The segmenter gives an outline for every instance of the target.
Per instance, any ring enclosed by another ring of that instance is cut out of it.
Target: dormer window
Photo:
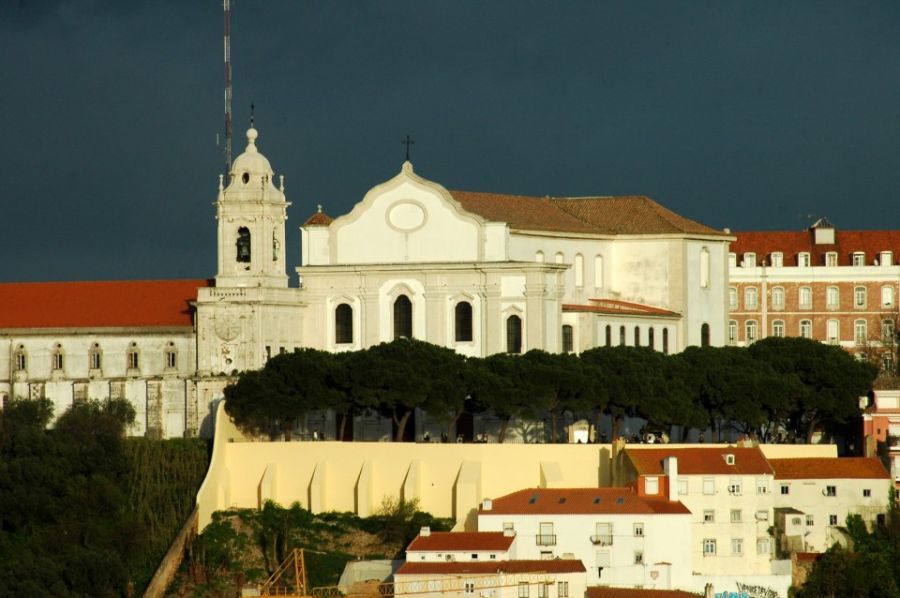
[[[770,262],[772,267],[783,267],[783,253],[779,252],[773,252],[770,256]]]
[[[810,267],[810,254],[807,252],[800,252],[798,255],[798,267]]]
[[[837,252],[827,252],[825,255],[825,265],[829,267],[836,267],[838,264],[838,256]]]
[[[724,457],[725,461],[727,465],[734,465],[735,463],[735,455],[733,454],[725,454]]]
[[[728,256],[728,264],[730,268],[732,268],[736,267],[737,261],[736,254],[734,253],[729,253]]]
[[[879,264],[883,266],[889,266],[893,265],[893,256],[892,251],[881,251],[879,259]]]
[[[865,266],[865,252],[854,252],[852,255],[852,266]]]
[[[756,254],[753,252],[745,252],[744,255],[742,265],[744,268],[756,267]]]
[[[238,230],[238,237],[236,243],[236,247],[237,253],[236,258],[237,262],[249,263],[251,260],[251,235],[249,229],[246,227],[240,227]]]

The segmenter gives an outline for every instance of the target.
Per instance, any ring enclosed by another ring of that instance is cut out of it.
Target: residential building
[[[865,450],[867,456],[877,455],[879,442],[886,444],[890,461],[890,473],[896,487],[900,490],[900,390],[875,389],[867,399],[863,416],[863,434],[866,441]]]
[[[898,312],[898,296],[900,292],[900,230],[864,231],[839,231],[823,217],[805,231],[738,232],[729,252],[729,306],[728,343],[743,346],[770,336],[794,336],[805,337],[840,346],[877,364],[890,375],[896,372]]]
[[[782,552],[823,552],[836,543],[845,543],[847,538],[844,530],[848,515],[857,514],[870,526],[883,517],[889,508],[889,493],[892,487],[892,478],[879,459],[874,457],[849,458],[786,458],[768,460],[775,472],[774,506],[779,515],[776,520]]]
[[[691,582],[691,556],[680,543],[691,536],[691,515],[684,505],[663,495],[655,497],[641,496],[630,488],[529,488],[484,501],[478,511],[478,528],[481,532],[512,530],[516,536],[516,553],[519,558],[548,560],[577,558],[585,564],[588,584],[656,588],[688,587]]]
[[[481,562],[508,561],[516,558],[513,548],[516,537],[513,530],[505,530],[498,532],[432,532],[429,527],[423,527],[418,535],[406,549],[406,562]]]

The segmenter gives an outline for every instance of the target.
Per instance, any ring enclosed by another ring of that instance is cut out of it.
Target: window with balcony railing
[[[608,546],[613,545],[613,536],[610,534],[596,534],[589,537],[593,545]]]
[[[536,537],[536,545],[541,546],[552,546],[556,545],[557,541],[557,536],[554,534],[538,534]]]

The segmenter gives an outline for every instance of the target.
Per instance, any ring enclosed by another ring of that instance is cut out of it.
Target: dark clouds
[[[740,229],[797,229],[807,224],[807,215],[826,216],[841,228],[898,227],[896,200],[900,176],[900,36],[900,5],[894,2],[525,2],[521,1],[357,2],[233,0],[235,152],[243,148],[250,101],[256,103],[260,147],[286,181],[290,200],[289,254],[296,265],[299,249],[296,228],[320,202],[332,216],[347,211],[371,186],[395,174],[403,158],[402,136],[413,134],[416,171],[451,188],[543,195],[646,193],[679,212],[713,226]],[[213,206],[222,157],[215,138],[222,130],[221,2],[215,1],[9,1],[0,3],[0,112],[7,117],[0,149],[0,202],[4,215],[2,280],[141,278],[215,275]]]

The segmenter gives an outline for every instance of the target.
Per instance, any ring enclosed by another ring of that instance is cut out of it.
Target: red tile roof
[[[875,259],[881,251],[892,251],[895,265],[900,257],[900,230],[864,231],[847,231],[835,230],[835,244],[815,245],[813,241],[813,232],[808,231],[780,231],[738,232],[733,234],[738,238],[731,244],[730,251],[739,255],[748,252],[756,252],[758,264],[763,262],[763,258],[774,252],[783,252],[785,266],[797,266],[797,253],[809,252],[812,266],[822,266],[826,262],[824,257],[827,252],[837,252],[839,265],[850,265],[852,252],[865,252],[866,265],[873,265]]]
[[[505,536],[503,532],[432,532],[427,536],[418,535],[407,547],[407,551],[429,552],[434,551],[501,551],[508,550],[514,541],[514,536]]]
[[[306,220],[302,226],[326,226],[330,224],[334,219],[323,212],[322,213],[321,209],[314,213]]]
[[[667,456],[677,456],[678,472],[685,475],[749,475],[772,474],[773,470],[761,450],[757,447],[748,448],[736,447],[711,447],[707,448],[655,448],[625,449],[625,455],[634,465],[639,475],[663,475],[663,461]],[[734,465],[729,465],[724,457],[729,454],[734,455]]]
[[[0,329],[57,328],[154,327],[192,326],[191,308],[189,302],[197,299],[197,288],[213,286],[213,280],[187,280],[22,283],[0,283]]]
[[[691,512],[681,503],[658,499],[650,499],[638,496],[631,488],[535,488],[521,490],[492,500],[491,510],[485,510],[483,504],[479,508],[479,514],[485,515],[502,514],[687,514]]]
[[[557,231],[562,232],[604,234],[694,234],[728,236],[724,233],[678,215],[645,196],[594,197],[568,198],[536,197],[460,191],[449,191],[454,199],[459,202],[466,211],[477,214],[489,221],[506,222],[513,230]]]
[[[677,590],[640,589],[593,586],[588,587],[585,594],[586,598],[694,598],[704,595]]]
[[[563,304],[562,309],[565,312],[585,312],[621,315],[666,316],[674,317],[680,314],[669,310],[651,306],[618,300],[608,299],[590,299],[590,305],[567,304]]]
[[[457,562],[405,562],[394,575],[448,575],[452,574],[489,575],[499,573],[544,573],[557,574],[586,572],[585,568],[581,560],[568,559],[548,560],[475,561]]]
[[[770,459],[770,463],[774,469],[776,479],[889,479],[890,475],[878,457],[844,457],[842,458],[792,458]]]

